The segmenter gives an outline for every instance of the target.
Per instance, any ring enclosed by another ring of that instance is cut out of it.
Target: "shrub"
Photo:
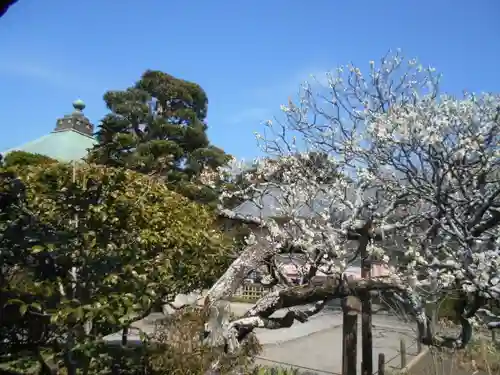
[[[173,374],[192,375],[205,374],[213,363],[218,361],[220,375],[229,374],[234,368],[249,369],[253,364],[253,356],[259,353],[261,348],[253,335],[236,354],[229,355],[224,353],[224,347],[214,348],[201,343],[200,336],[204,329],[204,323],[208,320],[205,311],[198,309],[188,309],[164,320],[158,327],[157,332],[153,340],[159,344],[149,353],[151,368],[155,374]]]
[[[130,375],[134,374],[164,375],[168,374],[189,375],[205,375],[213,363],[218,363],[218,375],[234,374],[234,369],[239,369],[242,374],[251,374],[253,369],[253,356],[260,351],[260,347],[255,339],[249,340],[238,354],[234,355],[225,354],[223,347],[209,347],[202,342],[202,335],[207,317],[204,310],[200,308],[187,308],[167,317],[162,321],[158,322],[155,333],[146,341],[142,347],[131,348],[127,347],[116,347],[101,354],[99,360],[92,360],[91,374],[114,374],[118,373]]]
[[[31,153],[23,151],[19,151],[15,150],[17,151],[12,151],[5,155],[3,159],[3,167],[12,167],[16,166],[20,167],[24,167],[32,165],[46,165],[50,164],[57,163],[57,160],[56,160],[44,155],[35,153]]]
[[[59,363],[69,355],[83,358],[77,365],[84,365],[102,335],[121,329],[160,306],[166,298],[210,286],[228,263],[226,240],[222,233],[214,229],[214,213],[208,208],[191,202],[144,175],[130,171],[82,164],[76,167],[58,163],[41,166],[11,167],[0,176],[0,252],[3,258],[0,326],[2,327],[0,341],[4,351],[10,352],[15,342],[17,352],[27,350],[36,356],[39,350],[54,349],[55,361]],[[71,341],[71,353],[63,349]],[[24,185],[15,191],[14,185]]]

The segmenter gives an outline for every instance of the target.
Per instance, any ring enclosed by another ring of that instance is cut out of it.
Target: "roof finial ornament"
[[[86,106],[82,99],[78,99],[72,102],[75,112],[81,113],[85,108]]]
[[[83,111],[86,106],[84,102],[80,99],[76,99],[72,104],[74,108],[73,112],[70,114],[64,115],[64,117],[58,119],[56,123],[55,132],[62,131],[73,130],[88,136],[93,137],[93,126],[89,119],[84,115]]]

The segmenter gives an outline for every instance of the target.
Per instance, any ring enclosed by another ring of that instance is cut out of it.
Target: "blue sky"
[[[432,65],[443,73],[443,90],[457,94],[464,90],[500,92],[500,1],[496,0],[411,0],[353,1],[328,0],[178,1],[156,0],[90,0],[75,2],[64,0],[19,0],[0,21],[0,125],[1,129],[0,150],[8,149],[50,132],[54,128],[56,118],[72,111],[71,102],[80,97],[87,103],[86,115],[96,124],[105,113],[102,96],[106,90],[124,88],[134,83],[145,69],[158,69],[178,77],[199,83],[209,95],[209,132],[212,142],[236,156],[249,159],[258,154],[253,131],[261,129],[261,121],[272,117],[310,74],[320,74],[341,64],[352,62],[368,68],[368,60],[377,60],[389,49],[401,48],[408,57],[417,57],[425,65]]]

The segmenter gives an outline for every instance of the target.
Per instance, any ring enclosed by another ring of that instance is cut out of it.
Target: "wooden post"
[[[365,293],[362,297],[361,303],[362,307],[361,325],[362,331],[362,375],[373,375],[373,354],[372,331],[372,306],[371,297],[369,293]]]
[[[372,327],[372,307],[371,294],[367,292],[361,295],[362,315],[361,319],[362,337],[362,364],[361,375],[373,375],[373,350]],[[367,279],[371,277],[372,262],[367,251],[367,246],[369,241],[371,228],[371,221],[369,221],[363,229],[363,235],[359,243],[359,247],[362,264],[361,272],[361,276],[363,279]]]
[[[357,375],[357,331],[358,311],[352,306],[354,297],[348,297],[343,299],[342,303],[343,315],[343,340],[342,347],[343,351],[342,364],[342,375]]]
[[[121,343],[122,346],[127,346],[128,341],[128,337],[129,329],[128,327],[124,327],[122,330],[122,334]]]
[[[417,349],[418,353],[421,353],[422,351],[422,338],[419,332],[417,335]]]
[[[379,353],[378,360],[378,370],[377,375],[385,375],[385,354],[383,353]]]
[[[405,368],[406,366],[406,345],[404,339],[401,339],[400,342],[400,349],[401,365],[401,369]]]

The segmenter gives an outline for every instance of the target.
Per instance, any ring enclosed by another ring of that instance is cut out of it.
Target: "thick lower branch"
[[[356,295],[373,290],[395,289],[403,291],[405,287],[396,280],[388,278],[378,278],[362,280],[346,280],[340,275],[322,281],[314,280],[306,285],[296,286],[271,292],[262,298],[240,319],[233,321],[229,326],[229,330],[233,330],[232,334],[237,336],[238,341],[242,340],[256,328],[278,329],[290,327],[296,320],[303,323],[307,321],[309,317],[319,312],[328,301]],[[305,310],[291,310],[283,318],[272,318],[271,315],[279,309],[290,308],[307,304],[315,304],[312,308]]]
[[[298,310],[296,309],[288,311],[283,317],[277,318],[258,316],[251,316],[242,318],[232,322],[229,328],[238,331],[237,340],[239,341],[243,340],[246,336],[256,328],[275,329],[288,328],[292,326],[295,320],[299,321],[301,323],[307,322],[309,318],[322,310],[327,301],[327,300],[318,302],[311,308],[304,310]]]
[[[252,309],[248,310],[245,316],[257,316],[268,317],[273,314],[276,310],[291,307],[342,298],[353,295],[357,295],[363,292],[367,292],[373,290],[385,290],[389,289],[404,290],[404,287],[398,280],[386,277],[356,280],[346,280],[340,274],[335,277],[329,277],[324,280],[317,278],[313,279],[309,284],[291,287],[269,293],[258,301]]]
[[[231,296],[249,273],[263,264],[265,260],[271,254],[275,252],[271,244],[261,239],[246,247],[242,253],[229,267],[219,280],[212,286],[207,295],[208,300],[210,305],[222,299],[225,299]]]
[[[309,317],[319,312],[325,305],[329,301],[353,296],[357,296],[374,291],[390,294],[402,304],[407,314],[416,320],[420,339],[423,344],[431,346],[453,348],[463,348],[472,338],[472,327],[470,320],[474,313],[470,311],[466,312],[464,306],[460,307],[460,322],[462,326],[461,334],[457,337],[452,337],[437,335],[432,331],[431,319],[425,313],[425,307],[418,295],[400,279],[387,277],[355,280],[346,280],[339,275],[335,278],[328,278],[320,282],[313,280],[310,284],[292,287],[271,292],[262,298],[241,318],[234,321],[229,324],[226,336],[229,342],[228,349],[235,348],[256,328],[277,329],[291,327],[296,320],[302,323],[307,321]],[[312,308],[305,310],[293,309],[280,318],[270,317],[279,309],[290,308],[309,304],[315,304]]]

